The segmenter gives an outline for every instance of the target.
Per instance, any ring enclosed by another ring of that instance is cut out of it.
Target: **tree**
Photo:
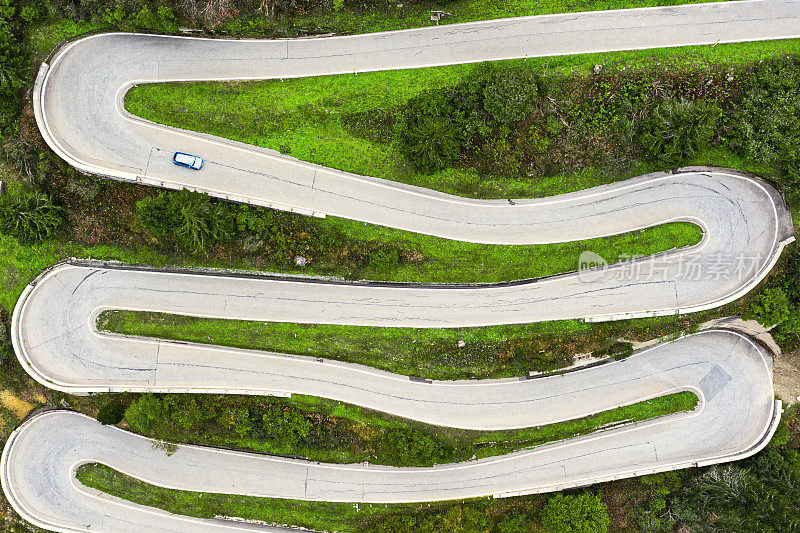
[[[790,303],[788,295],[782,287],[768,287],[759,292],[751,306],[743,316],[747,319],[756,319],[766,327],[770,327],[783,323],[790,315]]]
[[[418,170],[432,172],[452,165],[459,158],[461,142],[460,115],[449,100],[449,96],[440,92],[427,92],[410,100],[397,127],[397,138],[400,151],[406,156],[413,167]]]
[[[150,392],[141,396],[129,406],[125,413],[125,418],[132,428],[139,433],[148,434],[153,427],[166,414],[161,399]]]
[[[550,498],[545,505],[542,512],[542,524],[547,531],[553,533],[603,533],[607,532],[610,521],[607,511],[607,507],[601,500],[600,496],[591,492],[583,492],[576,495],[568,495],[558,494]]]
[[[644,123],[640,138],[641,145],[658,161],[665,164],[675,165],[691,157],[701,148],[707,145],[714,133],[721,111],[716,105],[706,102],[697,102],[670,99],[663,101],[655,107],[650,116]]]
[[[26,189],[17,189],[0,198],[0,231],[14,236],[24,242],[33,242],[41,240],[54,234],[62,222],[61,208],[55,205],[52,200],[47,194],[37,191]]]
[[[98,412],[97,419],[102,425],[113,425],[121,422],[125,415],[125,408],[121,402],[115,400],[107,403],[101,407]]]

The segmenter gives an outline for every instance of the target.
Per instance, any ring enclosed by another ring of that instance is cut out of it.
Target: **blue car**
[[[203,165],[203,159],[197,156],[192,155],[180,152],[176,152],[173,157],[173,163],[177,165],[196,170],[200,170]]]

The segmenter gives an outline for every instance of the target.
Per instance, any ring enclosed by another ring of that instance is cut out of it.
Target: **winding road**
[[[473,429],[504,429],[534,426],[577,417],[677,391],[691,390],[701,399],[696,410],[499,457],[425,469],[326,464],[187,446],[168,457],[148,440],[63,410],[32,416],[13,433],[4,449],[0,471],[3,487],[16,511],[36,525],[60,531],[268,531],[276,528],[189,519],[102,496],[74,481],[76,466],[98,461],[150,483],[181,489],[324,501],[409,502],[549,491],[640,474],[738,459],[755,453],[768,442],[780,416],[780,404],[773,401],[771,354],[742,334],[715,329],[655,347],[621,361],[560,376],[535,379],[442,382],[420,380],[336,361],[98,333],[95,320],[104,309],[127,309],[253,320],[378,326],[457,327],[567,319],[603,320],[693,312],[718,306],[744,295],[765,277],[793,236],[791,217],[778,191],[762,180],[725,168],[687,168],[546,199],[507,201],[473,200],[320,167],[263,149],[149,123],[124,112],[123,95],[133,84],[168,80],[273,78],[425,66],[495,59],[800,36],[800,1],[756,0],[500,20],[349,37],[276,41],[199,39],[127,34],[100,34],[65,45],[39,71],[34,92],[34,109],[41,132],[54,151],[81,171],[171,188],[187,187],[230,199],[320,216],[333,215],[464,241],[504,244],[542,244],[611,235],[673,221],[698,223],[705,233],[699,245],[627,263],[538,280],[478,286],[394,285],[195,271],[169,271],[74,261],[49,268],[26,289],[14,310],[11,332],[15,350],[26,371],[46,386],[73,393],[105,391],[152,391],[269,394],[315,394],[434,424]],[[170,162],[176,150],[198,154],[207,160],[202,172],[180,169]]]
[[[780,417],[780,405],[773,403],[770,354],[746,337],[734,332],[711,330],[641,352],[625,360],[563,375],[530,380],[422,383],[353,365],[317,363],[314,359],[293,357],[305,365],[302,380],[316,377],[319,396],[333,389],[335,395],[380,402],[391,396],[391,411],[413,415],[423,409],[442,412],[440,421],[455,411],[455,419],[464,418],[453,399],[460,400],[474,424],[492,426],[498,409],[510,410],[527,425],[546,424],[563,415],[573,416],[682,390],[693,391],[701,401],[695,410],[498,457],[428,468],[397,468],[359,464],[335,465],[181,445],[172,456],[155,447],[149,440],[115,428],[103,426],[82,414],[60,411],[45,412],[30,419],[13,434],[5,448],[0,473],[9,500],[29,520],[44,527],[63,526],[62,531],[94,531],[133,532],[151,528],[158,531],[219,531],[224,527],[216,521],[175,520],[166,513],[104,497],[74,481],[74,471],[80,464],[97,461],[152,484],[186,490],[308,500],[387,503],[456,499],[488,495],[503,496],[557,490],[635,475],[741,459],[757,452],[769,441]],[[279,357],[240,351],[238,357],[261,359],[254,374],[281,367]],[[504,416],[496,424],[504,427]]]

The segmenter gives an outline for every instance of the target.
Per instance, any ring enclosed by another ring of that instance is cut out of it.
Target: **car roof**
[[[174,159],[181,162],[185,163],[190,164],[194,163],[197,158],[194,156],[187,154],[179,152],[175,152]]]

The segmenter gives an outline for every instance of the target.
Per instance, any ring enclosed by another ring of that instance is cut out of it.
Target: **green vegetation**
[[[28,59],[21,45],[19,36],[24,22],[19,16],[24,13],[29,16],[30,12],[21,7],[21,3],[14,0],[0,0],[0,133],[4,134],[13,129],[13,124],[20,111],[18,93],[25,85],[25,72],[28,67]]]
[[[576,495],[568,495],[558,494],[548,500],[542,512],[542,525],[548,532],[557,533],[606,533],[610,522],[606,505],[596,493],[584,492]]]
[[[285,500],[171,490],[146,484],[115,471],[106,466],[94,463],[80,466],[76,476],[82,484],[122,498],[175,513],[211,519],[217,515],[243,517],[275,524],[289,523],[316,530],[327,530],[343,532],[386,532],[409,531],[462,533],[486,530],[496,524],[500,531],[511,533],[532,532],[534,523],[538,520],[538,509],[546,497],[538,496],[510,499],[489,500],[485,499],[443,503],[392,505],[334,503]]]
[[[682,100],[664,100],[655,107],[649,120],[644,123],[641,128],[640,141],[649,154],[663,164],[672,165],[688,160],[700,150],[706,147],[713,136],[718,121],[722,113],[716,105],[704,102],[696,103],[681,99]]]
[[[701,240],[702,231],[691,223],[672,223],[611,237],[539,246],[510,246],[471,244],[331,218],[321,222],[245,205],[234,206],[214,200],[205,195],[184,190],[179,192],[164,191],[136,202],[138,223],[152,235],[154,241],[191,253],[203,252],[218,244],[238,242],[246,255],[259,255],[281,270],[293,267],[298,254],[307,260],[305,271],[309,273],[342,275],[346,277],[396,281],[491,282],[542,276],[576,270],[578,255],[585,250],[595,251],[612,263],[624,258],[695,244]]]
[[[238,17],[219,23],[218,30],[240,34],[265,35],[307,33],[333,31],[342,34],[349,34],[409,28],[430,25],[430,10],[444,10],[456,16],[442,19],[442,23],[449,23],[554,13],[684,4],[693,0],[591,0],[575,4],[569,4],[555,0],[518,0],[511,2],[482,2],[478,0],[424,0],[400,3],[371,0],[336,0],[332,2],[314,1],[294,2],[290,0],[271,0],[266,3],[265,14],[272,15],[272,19],[252,14]],[[204,16],[210,24],[224,18],[216,10]]]
[[[705,533],[736,531],[754,531],[775,533],[795,530],[800,520],[800,509],[797,504],[800,492],[800,410],[796,404],[786,409],[777,432],[765,450],[752,458],[732,464],[720,465],[694,472],[691,476],[661,475],[650,482],[653,489],[651,498],[640,514],[640,528],[646,532],[660,532],[678,530],[688,530]]]
[[[789,351],[796,350],[800,345],[800,274],[800,246],[794,244],[784,254],[783,262],[784,266],[756,295],[752,304],[744,314],[744,318],[752,318],[757,320],[767,327],[777,326],[772,330],[772,334],[784,350]]]
[[[243,396],[142,394],[127,407],[124,418],[135,432],[161,440],[211,445],[276,454],[301,456],[316,461],[350,463],[366,461],[397,466],[425,466],[493,456],[624,424],[693,409],[698,401],[694,393],[681,392],[606,411],[584,418],[532,428],[506,431],[469,431],[437,427],[385,415],[343,403],[309,396],[293,396],[291,400]]]
[[[6,194],[0,197],[0,232],[14,236],[23,242],[33,242],[42,240],[53,235],[61,224],[62,220],[60,207],[54,205],[50,196],[45,193],[21,187],[19,183],[15,183]]]
[[[796,188],[800,180],[800,128],[797,123],[800,116],[800,62],[797,57],[783,57],[759,65],[746,87],[745,95],[740,110],[735,114],[734,143],[747,157],[760,163],[778,166],[786,173],[792,186]]]
[[[102,406],[98,412],[97,419],[102,425],[110,425],[117,424],[122,421],[125,415],[125,407],[120,401],[112,400]]]
[[[525,375],[531,372],[550,372],[571,364],[574,353],[596,352],[596,356],[608,356],[618,359],[631,355],[633,349],[631,343],[618,341],[615,331],[589,333],[591,326],[577,321],[446,329],[385,328],[211,319],[158,313],[129,311],[105,311],[98,318],[98,330],[122,334],[311,356],[357,363],[401,374],[436,379],[499,378]],[[571,336],[569,341],[559,340]]]
[[[233,223],[228,208],[219,202],[213,202],[209,196],[185,190],[175,193],[163,191],[157,195],[144,198],[136,204],[137,216],[142,226],[157,237],[173,236],[180,245],[193,252],[204,251],[208,246],[231,239]]]
[[[665,227],[572,248],[506,247],[467,245],[332,218],[319,220],[229,204],[176,192],[175,201],[145,187],[85,178],[44,150],[24,94],[39,63],[62,38],[100,28],[174,30],[176,25],[215,27],[218,34],[289,36],[332,31],[342,33],[427,25],[432,2],[381,3],[370,0],[268,0],[262,12],[240,1],[206,3],[201,11],[196,2],[18,0],[2,4],[1,67],[20,76],[0,82],[3,129],[0,175],[12,192],[25,189],[48,195],[61,210],[62,224],[45,240],[23,243],[15,236],[0,234],[0,386],[33,405],[58,405],[62,399],[78,410],[110,421],[119,418],[119,405],[129,408],[134,423],[147,425],[147,414],[162,409],[164,419],[151,422],[150,436],[341,460],[380,460],[394,464],[426,464],[477,451],[490,455],[595,428],[597,420],[553,433],[505,434],[503,443],[475,441],[476,436],[426,427],[313,398],[281,400],[230,397],[107,395],[75,397],[47,390],[30,380],[18,364],[7,339],[9,312],[26,283],[52,262],[71,256],[160,265],[184,265],[298,272],[400,281],[498,281],[574,269],[577,253],[589,248],[610,259],[695,242],[701,236],[693,225]],[[679,135],[666,153],[681,153],[681,164],[713,164],[749,170],[779,180],[790,193],[796,182],[798,122],[796,61],[800,40],[554,57],[509,62],[490,67],[474,65],[257,83],[147,86],[130,92],[128,105],[142,116],[192,129],[211,123],[212,133],[280,150],[302,159],[469,196],[502,198],[549,195],[599,185],[667,166],[644,140],[642,133],[656,123],[656,110],[680,102],[720,108],[710,143],[686,146]],[[180,317],[109,316],[120,328],[158,336],[168,327],[190,340],[348,358],[419,376],[505,376],[561,367],[576,353],[594,352],[624,358],[632,341],[690,330],[702,321],[747,310],[775,324],[775,334],[786,350],[800,343],[795,255],[781,262],[762,295],[696,315],[596,324],[573,321],[491,330],[392,330],[382,337],[357,328],[338,330],[282,324],[235,324],[193,322]],[[790,438],[780,433],[766,453],[738,465],[662,474],[601,485],[598,498],[607,506],[612,530],[791,531],[798,522],[796,505],[798,429],[794,410],[783,416]],[[143,502],[204,516],[227,514],[338,531],[542,531],[542,511],[552,497],[544,496],[407,506],[351,506],[172,492],[132,482],[101,467],[117,485],[108,491],[138,491]],[[469,113],[443,116],[464,125],[465,135],[454,135],[458,153],[444,151],[447,167],[437,171],[415,170],[398,145],[398,127],[423,94]],[[553,0],[502,2],[458,0],[443,7],[457,16],[442,23],[572,9],[598,9],[659,4],[664,2],[596,1],[567,4]],[[148,223],[137,214],[136,203],[154,196],[143,204],[193,209],[179,216],[183,231]],[[204,229],[208,212],[236,221],[230,233]],[[0,436],[7,436],[21,416],[0,405]],[[3,526],[23,530],[11,509],[0,499]],[[311,260],[304,268],[293,265],[297,254]],[[276,429],[269,436],[256,433],[267,424]],[[80,476],[95,474],[89,465]]]

